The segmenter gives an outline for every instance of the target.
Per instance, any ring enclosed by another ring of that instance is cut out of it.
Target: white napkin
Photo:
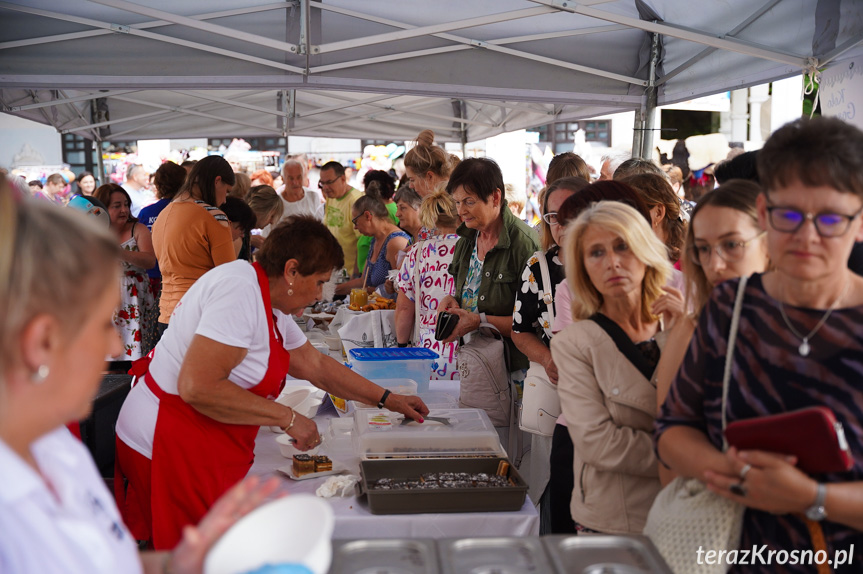
[[[316,496],[324,498],[329,498],[337,496],[342,497],[352,496],[354,493],[354,487],[359,481],[359,477],[355,475],[336,475],[328,478],[316,491]]]

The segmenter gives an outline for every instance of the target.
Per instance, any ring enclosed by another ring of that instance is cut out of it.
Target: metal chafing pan
[[[437,541],[443,574],[553,574],[553,569],[539,538],[490,537],[485,538],[451,539]]]
[[[437,574],[439,570],[437,551],[434,540],[420,539],[374,539],[370,540],[333,540],[333,559],[329,574]]]
[[[627,536],[583,535],[579,536],[549,536],[541,537],[557,574],[673,574],[662,558],[653,544],[647,537],[634,535]]]
[[[528,486],[515,468],[510,465],[506,475],[515,484],[504,487],[481,487],[443,488],[432,490],[400,489],[382,490],[368,488],[380,478],[417,479],[425,473],[438,472],[461,472],[495,474],[500,463],[507,459],[495,458],[442,458],[438,459],[363,460],[360,464],[361,479],[357,486],[359,496],[366,495],[371,514],[401,514],[502,511],[519,511],[524,504]]]

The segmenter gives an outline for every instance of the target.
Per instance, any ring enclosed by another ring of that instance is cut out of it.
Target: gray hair
[[[399,202],[404,202],[412,208],[416,210],[419,210],[423,200],[409,185],[402,185],[394,195],[394,201]]]
[[[600,163],[603,164],[607,161],[609,162],[609,171],[613,174],[621,164],[632,157],[630,153],[617,150],[610,150],[601,157]]]

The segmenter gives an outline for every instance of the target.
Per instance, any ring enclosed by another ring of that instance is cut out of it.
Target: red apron
[[[154,437],[149,489],[144,485],[135,486],[135,490],[142,493],[149,490],[152,521],[152,545],[157,550],[170,550],[180,541],[183,526],[198,523],[218,498],[247,474],[254,460],[254,445],[259,426],[222,423],[202,414],[186,403],[177,395],[165,393],[147,371],[144,381],[160,401]],[[262,268],[254,263],[268,322],[270,351],[267,370],[260,383],[248,390],[258,396],[273,399],[279,394],[288,370],[289,354],[283,347],[281,336],[273,320],[268,279]]]

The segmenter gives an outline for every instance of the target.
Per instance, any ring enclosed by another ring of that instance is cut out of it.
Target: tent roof
[[[659,105],[787,77],[830,60],[859,45],[863,36],[863,3],[846,0],[509,0],[437,1],[347,0],[267,2],[263,0],[209,0],[202,2],[99,0],[18,0],[0,3],[0,103],[5,111],[90,137],[108,137],[147,138],[281,134],[401,139],[412,139],[422,128],[431,127],[443,141],[474,140],[514,129],[641,108],[648,83],[651,32],[661,33],[659,64],[656,73]],[[107,117],[93,113],[92,97],[107,97]]]

